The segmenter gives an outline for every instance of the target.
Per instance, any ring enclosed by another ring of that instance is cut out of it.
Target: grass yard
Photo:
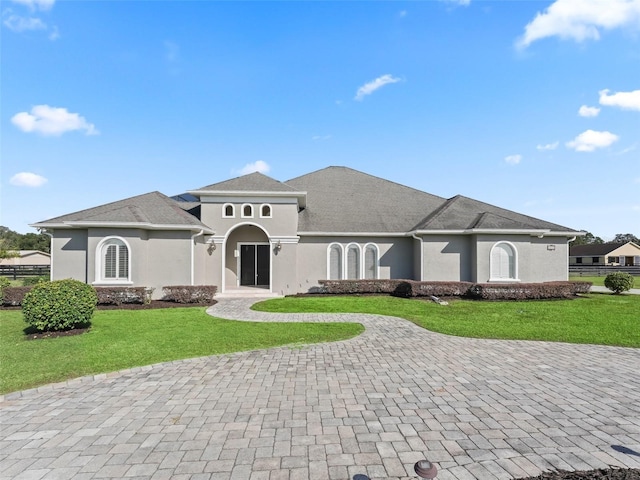
[[[604,282],[605,276],[573,276],[569,277],[569,281],[579,281],[592,282],[594,286],[604,286]],[[640,277],[634,276],[634,288],[640,288]]]
[[[562,342],[596,344],[629,347],[640,347],[640,295],[629,295],[594,294],[570,300],[485,302],[464,300],[455,300],[444,306],[422,300],[397,298],[387,296],[337,297],[290,297],[270,300],[254,305],[255,310],[274,312],[326,312],[371,313],[402,317],[432,331],[451,335],[482,338],[557,341]]]
[[[81,335],[31,340],[25,339],[24,330],[27,325],[23,320],[21,311],[0,311],[0,394],[91,374],[103,373],[172,360],[250,350],[292,344],[303,344],[334,341],[353,337],[364,331],[360,324],[325,324],[259,323],[228,321],[208,316],[203,308],[177,308],[152,310],[114,310],[96,311],[89,331]]]

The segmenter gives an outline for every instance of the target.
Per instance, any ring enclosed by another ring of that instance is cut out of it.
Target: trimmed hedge
[[[123,304],[149,304],[151,301],[151,295],[154,289],[143,287],[95,287],[98,298],[98,305],[115,305],[117,306]]]
[[[198,286],[167,286],[163,287],[164,296],[162,300],[184,304],[191,303],[209,303],[213,301],[214,296],[217,291],[217,287],[212,285],[200,285]]]
[[[97,296],[93,287],[77,280],[68,279],[49,282],[43,282],[35,286],[26,294],[22,304],[22,309],[25,322],[40,331],[58,331],[69,330],[89,322],[93,315],[97,301]]]
[[[18,287],[5,287],[2,291],[2,306],[21,306],[23,302],[25,295],[35,287],[32,286],[22,286]]]
[[[409,280],[401,281],[393,295],[409,298],[412,297],[429,297],[433,296],[438,297],[451,297],[458,296],[462,297],[468,295],[469,290],[474,284],[471,282],[424,282]]]
[[[584,286],[579,284],[589,282],[544,282],[544,283],[502,284],[474,284],[469,291],[468,296],[475,299],[492,300],[520,300],[539,299],[570,298],[576,296],[577,293],[584,293],[577,290],[584,290]]]
[[[334,294],[389,294],[405,298],[422,297],[464,297],[488,300],[508,300],[570,298],[583,293],[588,293],[593,283],[588,282],[553,282],[533,283],[477,284],[470,282],[423,282],[411,280],[388,279],[386,280],[322,280],[318,282],[323,286],[319,293]]]
[[[367,280],[320,280],[319,283],[323,286],[320,293],[337,294],[393,294],[400,283],[405,280],[387,279],[371,279]]]

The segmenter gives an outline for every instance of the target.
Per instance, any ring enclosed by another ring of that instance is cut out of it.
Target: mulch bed
[[[547,472],[535,477],[525,477],[518,480],[640,480],[640,469],[629,469],[611,468],[609,469],[600,469],[585,471],[576,471],[572,472],[560,470],[552,472]]]

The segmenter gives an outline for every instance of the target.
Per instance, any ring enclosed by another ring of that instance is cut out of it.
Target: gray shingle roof
[[[290,186],[258,172],[253,173],[203,187],[192,192],[209,191],[214,191],[218,192],[233,191],[262,192],[292,192],[296,190]]]
[[[394,233],[407,232],[430,212],[442,204],[446,199],[345,167],[330,167],[284,182],[293,188],[307,192],[307,207],[300,213],[298,230],[302,232],[363,232]]]
[[[436,211],[427,216],[421,223],[416,226],[416,230],[450,230],[483,229],[526,230],[547,230],[573,232],[574,230],[549,222],[498,207],[463,196],[458,195],[450,199]]]
[[[606,255],[618,248],[619,248],[627,243],[604,243],[602,244],[591,244],[579,245],[571,246],[569,252],[569,256],[599,256]]]
[[[111,223],[130,223],[147,224],[160,226],[165,225],[190,227],[210,229],[192,215],[182,209],[179,203],[156,191],[99,206],[46,220],[32,225],[36,227],[43,227],[53,224],[62,224],[72,222]]]

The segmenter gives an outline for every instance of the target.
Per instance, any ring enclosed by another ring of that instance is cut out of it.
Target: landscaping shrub
[[[32,286],[42,282],[46,282],[50,280],[48,276],[37,276],[33,277],[27,277],[23,278],[22,282],[23,286]]]
[[[217,287],[212,285],[200,285],[198,286],[167,286],[163,287],[163,291],[164,295],[163,300],[168,301],[185,304],[186,303],[211,303],[217,290]]]
[[[26,294],[22,303],[22,308],[25,321],[39,331],[54,331],[69,330],[86,323],[92,318],[97,301],[97,295],[93,287],[77,280],[68,279],[49,282],[44,282],[36,285]]]
[[[471,282],[459,282],[455,281],[445,282],[424,282],[407,280],[400,283],[397,288],[393,293],[396,296],[409,298],[412,297],[421,297],[428,296],[443,297],[466,296],[469,290],[474,284]]]
[[[511,300],[561,298],[569,298],[581,293],[588,293],[592,284],[588,282],[556,282],[513,284],[475,284],[471,282],[457,281],[428,281],[424,282],[411,280],[322,280],[318,282],[323,286],[320,293],[335,294],[390,294],[395,296],[407,298],[420,297],[468,297],[477,299],[496,300]]]
[[[5,277],[0,277],[0,301],[2,301],[4,293],[5,288],[9,287],[11,283],[10,280]]]
[[[22,286],[20,287],[7,287],[2,290],[2,306],[21,306],[25,296],[34,286]]]
[[[634,279],[632,275],[628,273],[622,272],[614,272],[616,273],[611,273],[606,276],[604,282],[605,287],[617,294],[630,290],[634,285]]]
[[[151,301],[151,295],[154,289],[143,287],[95,287],[99,305],[115,305],[117,306],[123,304],[149,304]]]
[[[323,287],[320,293],[337,294],[392,294],[403,280],[377,279],[369,279],[367,280],[320,280],[319,282]]]
[[[475,284],[469,290],[469,295],[471,298],[487,300],[531,300],[536,299],[569,298],[573,297],[578,293],[583,293],[586,284],[590,286],[588,282],[546,282],[542,283],[502,284]]]

